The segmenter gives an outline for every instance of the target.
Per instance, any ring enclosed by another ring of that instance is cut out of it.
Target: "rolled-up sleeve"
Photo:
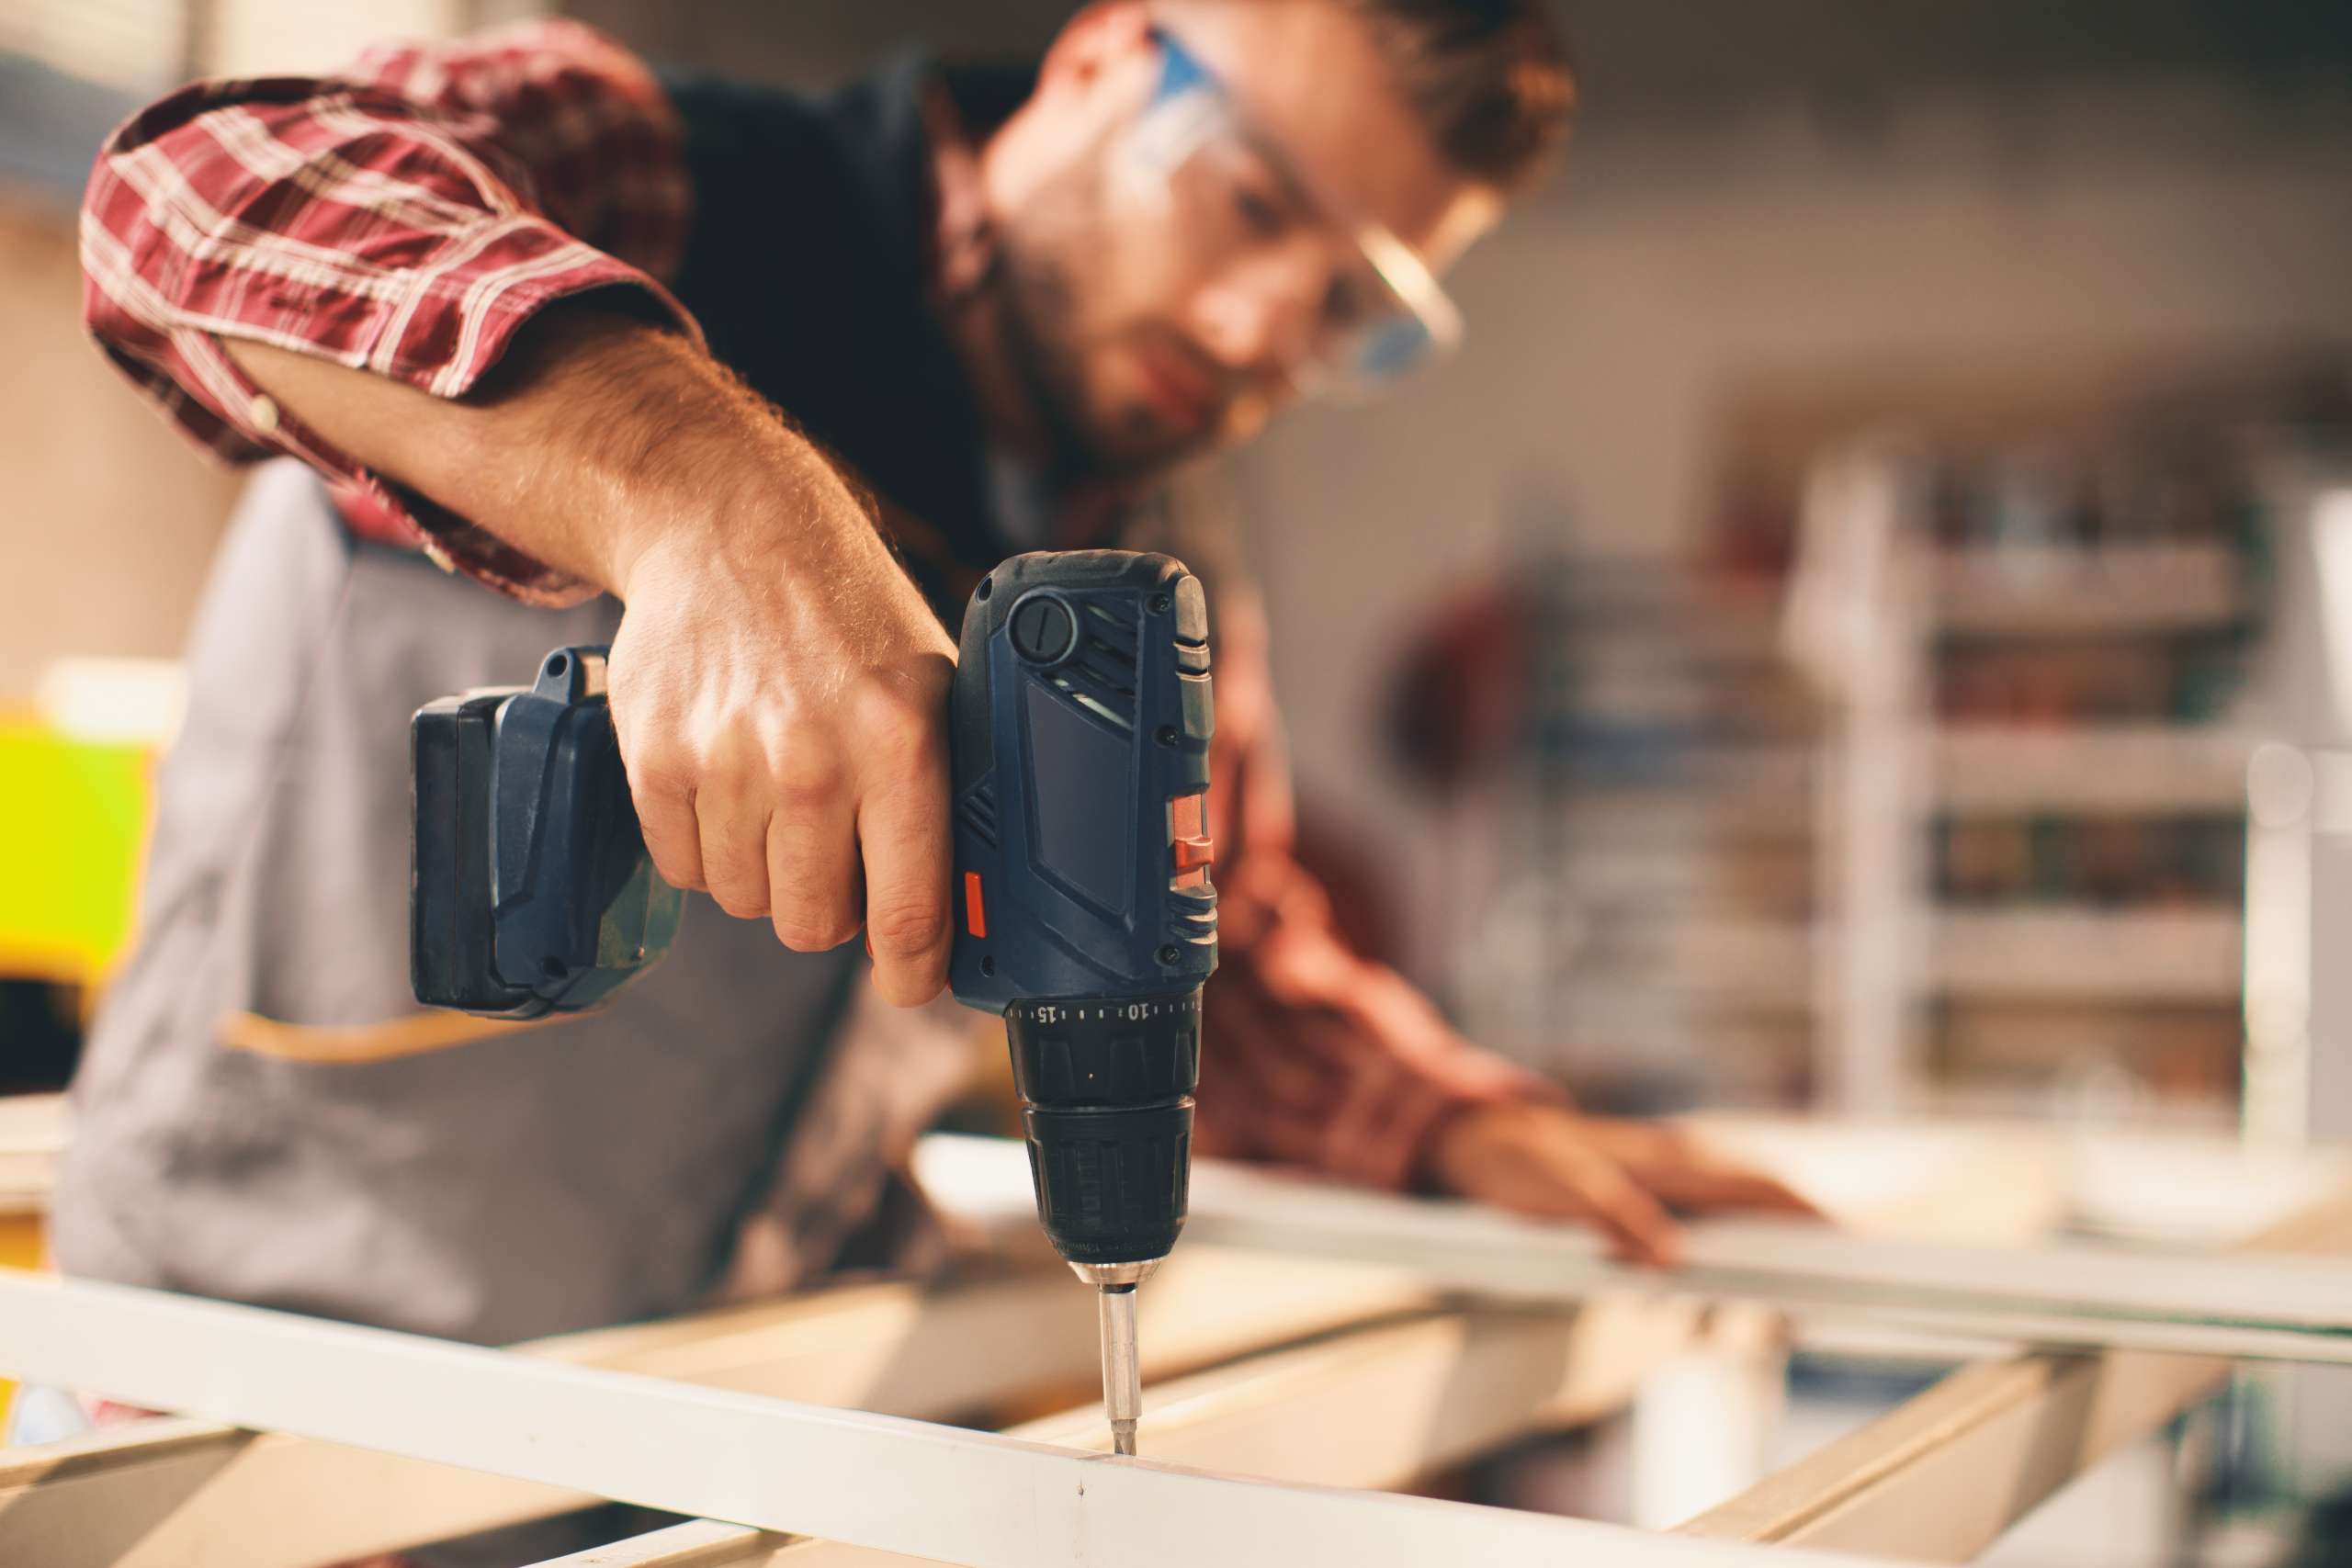
[[[112,361],[196,442],[230,462],[288,454],[311,465],[334,482],[356,527],[423,547],[447,564],[524,598],[561,603],[587,591],[462,519],[365,469],[263,394],[224,352],[222,339],[243,338],[383,375],[438,397],[461,398],[498,362],[520,328],[551,302],[589,293],[699,339],[699,328],[664,286],[682,251],[691,207],[681,131],[668,100],[641,62],[584,25],[543,20],[447,43],[379,50],[337,76],[197,83],[151,106],[113,132],[95,164],[80,225],[85,324]]]

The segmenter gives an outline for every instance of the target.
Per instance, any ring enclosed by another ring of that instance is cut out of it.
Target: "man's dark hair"
[[[1566,42],[1544,0],[1341,0],[1347,8],[1363,19],[1404,92],[1430,129],[1444,157],[1463,174],[1507,191],[1522,188],[1540,176],[1565,139],[1576,98],[1576,76]]]

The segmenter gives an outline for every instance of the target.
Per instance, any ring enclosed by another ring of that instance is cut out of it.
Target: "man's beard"
[[[1072,288],[1067,267],[1008,232],[1001,234],[983,284],[995,307],[1001,347],[1013,378],[1044,425],[1051,466],[1057,473],[1075,478],[1112,474],[1121,468],[1085,422],[1080,355],[1069,324],[1073,318]]]
[[[993,253],[980,288],[993,302],[1009,368],[1046,428],[1054,473],[1060,478],[1121,480],[1149,477],[1207,443],[1204,439],[1171,439],[1138,416],[1128,430],[1106,430],[1089,405],[1082,367],[1088,349],[1104,340],[1090,334],[1083,308],[1084,282],[1072,258],[1102,258],[1118,243],[1103,213],[1101,157],[1107,150],[1098,147],[1095,157],[1078,161],[1035,197],[1017,219],[1000,223]]]

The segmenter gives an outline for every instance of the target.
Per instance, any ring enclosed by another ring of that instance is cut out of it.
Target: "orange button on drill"
[[[1170,829],[1171,850],[1171,887],[1189,890],[1204,886],[1213,855],[1213,843],[1208,832],[1204,793],[1196,792],[1170,799]]]

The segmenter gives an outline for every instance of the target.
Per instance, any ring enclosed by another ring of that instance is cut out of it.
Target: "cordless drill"
[[[1216,907],[1204,806],[1212,710],[1205,602],[1199,582],[1171,558],[1117,550],[1022,554],[981,581],[966,608],[949,719],[954,779],[951,989],[961,1002],[1004,1016],[1040,1219],[1057,1252],[1098,1293],[1105,1400],[1116,1451],[1133,1455],[1140,1402],[1135,1290],[1173,1247],[1185,1215],[1203,985],[1216,964]],[[532,687],[470,692],[427,705],[413,719],[412,980],[420,1002],[524,1020],[596,1005],[662,956],[677,934],[683,897],[652,870],[628,791],[604,690],[605,649],[567,647],[546,656]]]

